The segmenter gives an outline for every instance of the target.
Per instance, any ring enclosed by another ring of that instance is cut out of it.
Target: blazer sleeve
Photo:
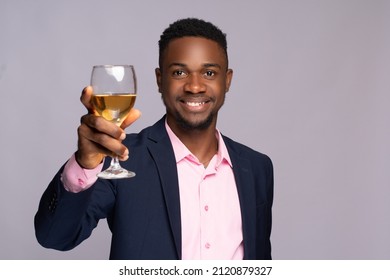
[[[47,188],[42,195],[37,212],[34,218],[34,223],[36,238],[43,247],[66,251],[74,248],[91,235],[92,231],[97,225],[99,220],[108,216],[114,204],[115,195],[112,186],[106,181],[98,180],[93,186],[83,192],[73,193],[66,191],[61,180],[62,167],[52,180]]]

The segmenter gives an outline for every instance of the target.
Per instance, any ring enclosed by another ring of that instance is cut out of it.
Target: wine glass
[[[92,101],[91,102],[94,109],[97,114],[119,126],[127,116],[131,109],[134,105],[136,97],[136,79],[134,67],[131,65],[95,65],[93,68],[91,78],[91,85],[93,89]],[[127,170],[121,167],[119,162],[118,157],[113,157],[109,168],[97,174],[98,178],[111,179],[130,178],[135,176],[135,173]]]

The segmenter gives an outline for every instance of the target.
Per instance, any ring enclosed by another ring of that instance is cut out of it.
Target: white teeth
[[[205,104],[205,102],[186,102],[187,105],[193,107],[200,106]]]

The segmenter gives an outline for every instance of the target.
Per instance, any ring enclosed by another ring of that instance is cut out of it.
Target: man
[[[271,259],[271,209],[273,198],[273,169],[271,161],[266,155],[259,153],[224,136],[216,129],[218,112],[223,104],[232,79],[233,71],[228,68],[226,35],[211,23],[191,18],[177,21],[169,26],[162,34],[159,43],[160,50],[159,65],[155,72],[159,91],[166,109],[166,114],[160,121],[137,134],[125,135],[123,129],[137,119],[141,113],[134,109],[120,128],[94,115],[90,103],[91,87],[83,89],[81,100],[90,113],[82,117],[81,124],[78,130],[78,150],[56,175],[43,194],[35,220],[36,236],[42,246],[62,250],[69,250],[88,238],[100,219],[106,218],[112,234],[110,259]],[[104,157],[118,155],[126,169],[135,171],[136,177],[129,179],[109,180],[97,179],[96,175],[102,168]]]

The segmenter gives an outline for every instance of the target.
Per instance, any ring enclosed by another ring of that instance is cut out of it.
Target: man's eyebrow
[[[168,68],[175,67],[186,67],[186,64],[177,62],[175,62],[171,63],[168,67]]]
[[[209,68],[214,68],[212,67],[217,68],[222,68],[221,65],[220,65],[217,63],[206,63],[202,65],[204,66],[202,67]]]
[[[204,68],[217,68],[221,69],[222,68],[220,64],[216,63],[205,63],[201,66]],[[184,63],[176,62],[171,63],[168,67],[168,68],[175,67],[184,67],[188,66]]]

